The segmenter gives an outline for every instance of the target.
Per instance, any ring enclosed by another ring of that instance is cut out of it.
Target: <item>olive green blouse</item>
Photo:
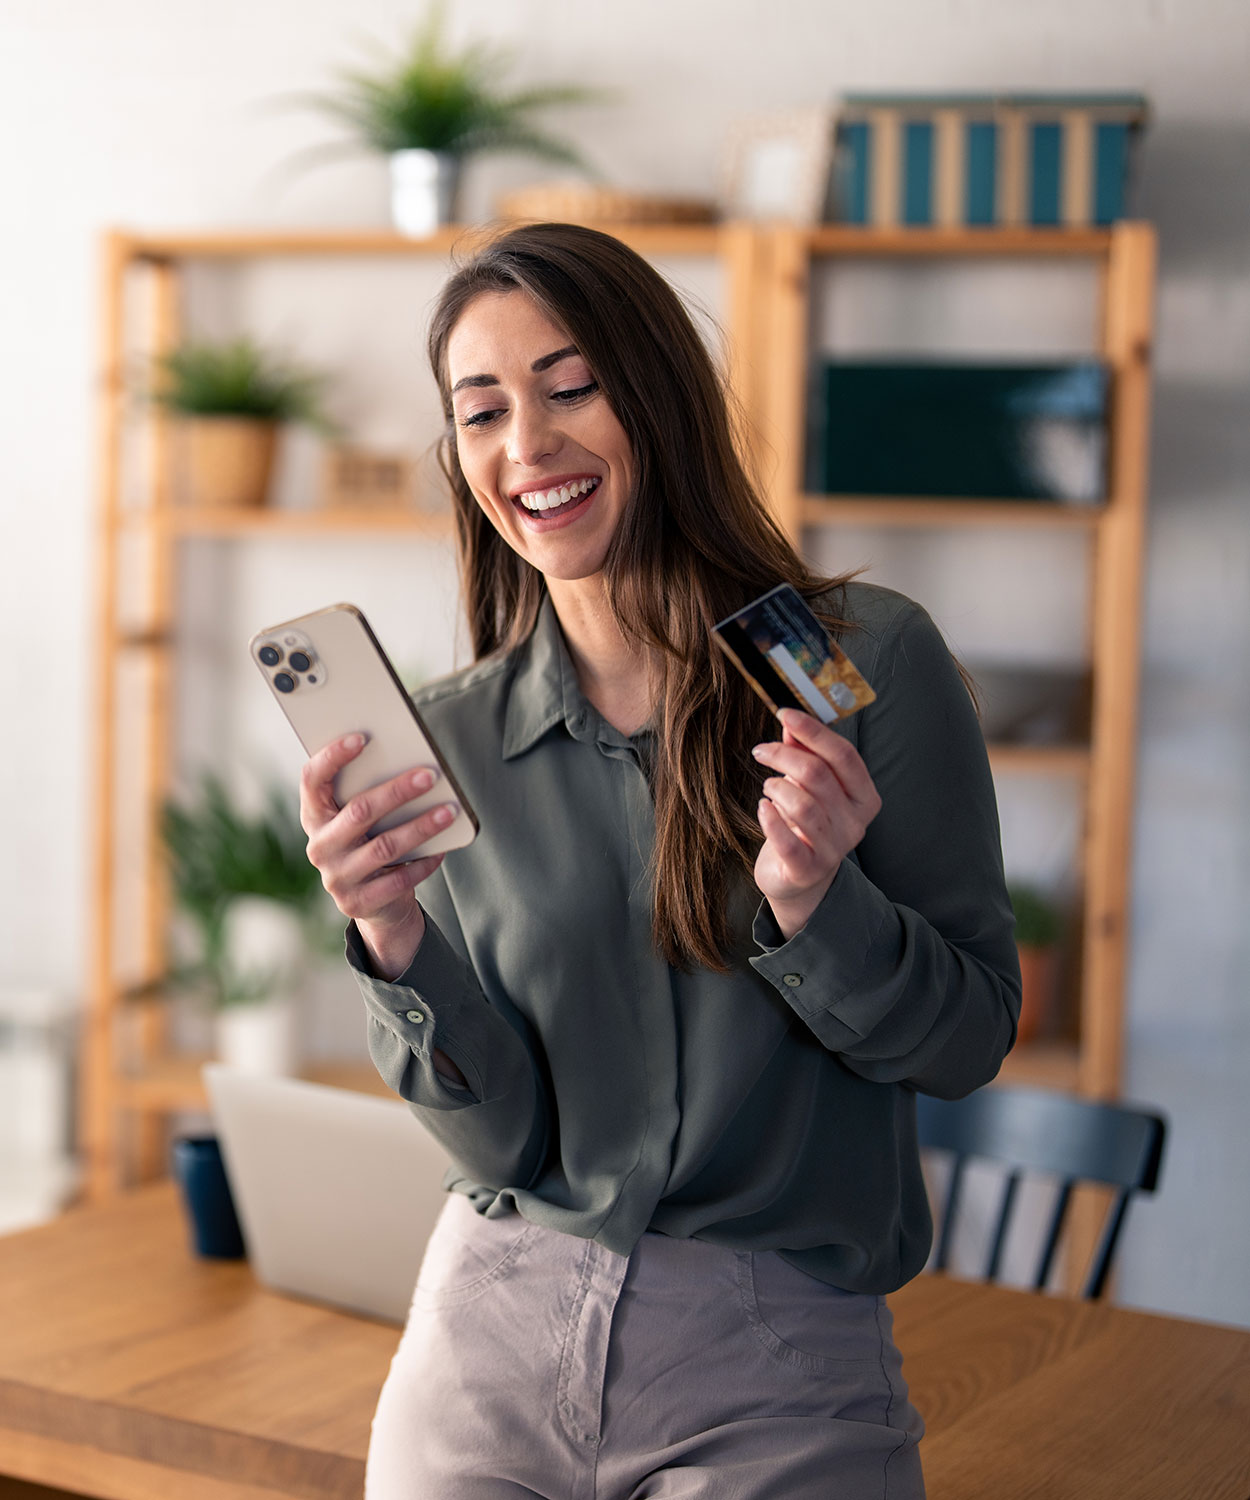
[[[413,963],[395,983],[373,978],[359,936],[349,928],[348,953],[368,1009],[369,1048],[379,1072],[459,1164],[447,1180],[489,1214],[518,1210],[532,1221],[627,1254],[646,1230],[743,1249],[775,1249],[803,1271],[848,1290],[886,1293],[922,1269],[932,1228],[917,1154],[914,1091],[955,1098],[992,1079],[1014,1039],[1020,986],[992,780],[973,706],[937,629],[919,606],[884,588],[853,583],[831,604],[851,625],[841,640],[879,699],[838,729],[858,746],[884,805],[804,929],[787,942],[745,878],[732,911],[739,939],[731,973],[672,969],[653,947],[648,862],[655,830],[643,735],[629,738],[605,722],[582,695],[550,600],[524,645],[422,689],[414,698],[481,822],[481,834],[418,889],[428,929]],[[432,1066],[435,1046],[457,1063],[469,1088],[455,1089]]]

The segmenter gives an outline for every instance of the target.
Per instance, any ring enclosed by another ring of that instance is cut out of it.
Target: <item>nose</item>
[[[542,403],[517,403],[513,411],[507,435],[506,450],[508,460],[519,467],[536,467],[557,452],[562,440],[554,416]]]

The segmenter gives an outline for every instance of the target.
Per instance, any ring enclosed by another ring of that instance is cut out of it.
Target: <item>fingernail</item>
[[[766,745],[761,744],[753,747],[751,751],[752,756],[758,760],[763,758],[768,748]]]
[[[456,810],[454,806],[450,805],[445,805],[434,811],[433,818],[436,826],[442,827],[451,823],[456,815]]]
[[[349,750],[358,750],[364,745],[364,736],[359,733],[354,733],[345,737],[341,743],[343,748]]]
[[[433,786],[436,779],[436,773],[430,769],[424,768],[413,773],[411,780],[412,789],[416,792],[424,792]]]

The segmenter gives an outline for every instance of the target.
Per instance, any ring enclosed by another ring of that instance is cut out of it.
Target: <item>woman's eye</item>
[[[566,402],[571,402],[587,396],[597,391],[599,387],[597,382],[593,381],[583,386],[568,390],[561,390],[553,393],[554,399]]]
[[[464,428],[470,428],[484,426],[501,413],[501,409],[492,409],[469,413],[459,418],[459,425]]]

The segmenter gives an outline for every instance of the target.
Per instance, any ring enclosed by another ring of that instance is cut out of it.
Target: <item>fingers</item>
[[[801,888],[817,877],[824,866],[813,849],[794,829],[770,799],[762,798],[759,805],[758,816],[761,829],[767,842],[784,868],[789,884]]]
[[[758,816],[765,842],[756,865],[756,882],[778,912],[787,903],[803,902],[827,888],[843,858],[861,842],[869,824],[880,810],[881,800],[864,762],[852,744],[810,716],[790,710],[782,710],[783,740],[753,747],[754,758],[778,774],[765,781]]]
[[[440,773],[434,767],[419,767],[353,796],[340,809],[333,793],[334,777],[364,748],[364,735],[351,735],[330,744],[307,760],[301,778],[301,822],[308,835],[308,858],[321,874],[323,885],[343,914],[360,921],[410,900],[415,887],[440,867],[442,855],[411,859],[411,854],[454,820],[457,809],[451,802],[423,809],[419,814],[370,838],[370,831],[389,814],[433,790]]]
[[[411,861],[412,854],[453,821],[457,810],[454,803],[445,803],[426,810],[409,820],[382,832],[347,851],[337,864],[333,877],[336,883],[344,887],[362,884],[389,865],[409,860],[409,867],[421,861]],[[333,896],[336,892],[327,886]]]
[[[790,779],[822,803],[830,804],[836,801],[839,793],[849,799],[853,806],[871,819],[880,809],[880,800],[867,768],[855,747],[847,740],[808,714],[786,708],[780,715],[785,737],[781,742],[771,741],[755,747],[752,752],[757,760]]]
[[[438,779],[439,772],[431,767],[422,767],[406,772],[357,794],[346,803],[326,831],[326,843],[345,848],[360,844],[369,836],[369,831],[389,813],[429,791]]]
[[[345,888],[338,894],[330,892],[343,916],[359,921],[374,917],[398,899],[411,897],[416,887],[436,871],[443,861],[444,855],[438,854],[391,867],[363,883]]]
[[[363,748],[366,738],[357,732],[332,742],[310,757],[302,768],[300,784],[300,820],[305,832],[310,835],[337,815],[340,810],[333,791],[333,781],[339,770],[357,756]]]

